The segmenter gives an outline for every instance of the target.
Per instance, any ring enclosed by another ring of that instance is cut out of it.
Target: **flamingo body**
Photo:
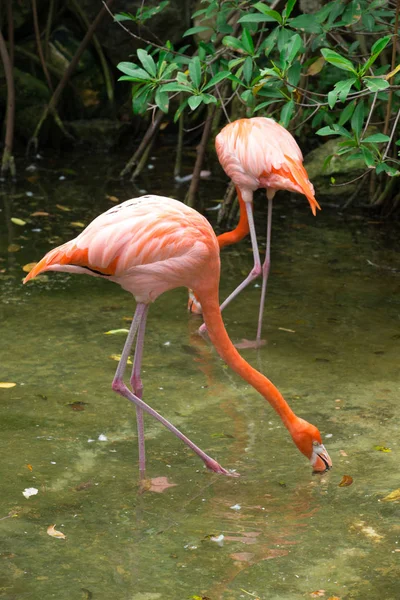
[[[303,165],[303,155],[297,143],[291,134],[282,126],[271,119],[263,117],[255,117],[250,119],[240,119],[225,126],[217,136],[215,143],[219,161],[226,173],[240,190],[244,201],[252,201],[252,192],[260,188],[265,188],[273,191],[280,190],[287,190],[304,194],[308,199],[314,215],[319,206],[314,196],[314,189],[308,178],[307,173]]]
[[[320,433],[316,427],[295,415],[275,386],[263,375],[254,369],[240,356],[227,335],[219,308],[218,288],[220,271],[219,248],[217,239],[209,222],[196,211],[173,199],[150,195],[127,201],[99,216],[76,238],[51,251],[33,268],[24,281],[28,281],[43,271],[66,271],[110,279],[133,294],[137,302],[136,311],[113,383],[113,389],[135,404],[137,410],[140,472],[145,470],[143,410],[157,419],[199,455],[209,469],[221,474],[232,475],[142,400],[143,387],[140,376],[145,326],[148,307],[161,293],[179,286],[191,287],[202,304],[204,318],[212,341],[220,355],[238,374],[259,391],[278,413],[297,447],[309,459],[315,471],[323,471],[331,467],[331,461],[322,443]],[[132,392],[124,383],[123,377],[131,347],[136,337],[136,347],[131,379]]]
[[[137,302],[148,303],[153,302],[161,294],[171,289],[182,286],[197,288],[211,262],[216,262],[219,270],[218,245],[212,227],[205,218],[182,203],[170,198],[152,195],[129,200],[108,210],[99,216],[76,238],[49,252],[41,262],[37,264],[27,277],[26,282],[44,269],[88,274],[93,276],[106,278],[118,284],[133,295]]]
[[[263,117],[256,117],[248,119],[240,119],[226,125],[216,137],[216,151],[221,165],[235,185],[239,201],[240,219],[238,226],[232,231],[223,234],[218,238],[220,247],[239,241],[250,231],[255,266],[246,278],[221,305],[221,310],[228,304],[252,281],[261,274],[263,278],[257,332],[255,343],[246,341],[239,347],[258,347],[262,344],[261,333],[267,282],[270,268],[270,250],[272,207],[272,200],[276,192],[283,189],[304,194],[307,198],[314,216],[320,207],[314,196],[314,190],[303,164],[302,152],[292,135],[282,126],[271,119]],[[253,192],[259,188],[265,188],[268,201],[268,213],[266,255],[263,266],[261,264],[253,217]],[[201,303],[193,301],[194,312],[201,313]],[[207,328],[203,325],[199,331],[203,331]]]

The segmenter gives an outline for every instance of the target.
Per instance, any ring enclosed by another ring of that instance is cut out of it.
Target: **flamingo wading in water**
[[[221,247],[241,240],[250,231],[254,262],[252,271],[221,305],[221,311],[252,281],[262,273],[262,285],[256,341],[240,343],[237,347],[259,347],[261,342],[262,323],[267,283],[270,266],[270,258],[272,203],[276,191],[282,189],[302,193],[307,197],[314,216],[320,207],[314,196],[314,190],[304,166],[302,153],[293,136],[282,126],[271,119],[262,117],[237,120],[225,126],[217,136],[215,144],[219,162],[235,185],[240,205],[240,218],[238,226],[232,231],[217,237]],[[256,237],[253,214],[253,192],[259,188],[266,188],[268,204],[266,255],[262,266]],[[194,312],[201,312],[201,307],[196,303]],[[206,323],[199,330],[205,331]]]
[[[52,250],[31,270],[24,282],[45,271],[62,271],[87,274],[111,280],[133,295],[138,304],[112,385],[114,391],[125,397],[135,405],[137,414],[140,473],[144,473],[145,461],[143,410],[157,419],[193,450],[201,458],[208,469],[226,475],[234,475],[205,453],[167,420],[142,400],[143,386],[140,377],[146,319],[149,306],[163,292],[182,286],[193,289],[202,305],[204,318],[211,340],[219,354],[232,369],[263,395],[279,415],[299,450],[310,460],[314,471],[324,471],[331,466],[331,461],[322,443],[320,433],[316,427],[295,415],[276,387],[264,376],[249,365],[236,350],[226,332],[220,311],[218,293],[220,270],[219,247],[214,231],[208,221],[196,211],[178,201],[160,196],[148,195],[126,201],[99,216],[76,238]],[[130,352],[136,337],[136,345],[131,380],[132,391],[125,385],[123,378]]]

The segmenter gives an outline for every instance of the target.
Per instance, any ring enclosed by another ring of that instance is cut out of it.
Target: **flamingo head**
[[[189,289],[188,310],[190,312],[196,314],[202,315],[202,308],[200,303],[193,290]]]
[[[299,419],[294,429],[291,433],[294,442],[300,451],[309,459],[314,473],[323,473],[332,468],[332,462],[326,449],[322,442],[321,435],[318,429],[313,425],[302,419]]]

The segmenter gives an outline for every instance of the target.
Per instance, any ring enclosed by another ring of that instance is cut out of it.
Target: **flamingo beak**
[[[313,473],[323,473],[327,471],[332,468],[332,462],[328,454],[324,445],[322,444],[313,444],[313,450],[312,455],[310,460],[313,468]]]

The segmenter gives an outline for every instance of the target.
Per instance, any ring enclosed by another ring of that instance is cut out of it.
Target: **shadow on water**
[[[22,287],[22,266],[41,257],[48,249],[76,235],[84,225],[118,199],[122,201],[145,191],[183,198],[186,189],[171,182],[171,156],[161,152],[155,155],[154,169],[139,189],[111,178],[116,169],[111,156],[73,158],[67,165],[43,160],[12,193],[2,190],[0,221],[0,257],[2,357],[0,381],[17,383],[13,388],[1,388],[0,597],[9,599],[26,598],[153,600],[220,599],[294,600],[313,597],[367,600],[397,600],[400,558],[398,501],[383,501],[398,485],[400,272],[396,242],[399,232],[392,224],[324,208],[314,220],[303,197],[278,198],[274,207],[272,262],[264,329],[267,345],[258,353],[243,350],[244,357],[273,380],[298,414],[319,426],[335,467],[323,477],[312,477],[306,460],[298,453],[276,415],[261,397],[223,364],[208,343],[197,336],[198,319],[186,313],[186,290],[177,290],[164,295],[151,307],[145,349],[143,376],[146,400],[226,467],[239,470],[241,478],[233,480],[207,473],[198,458],[158,424],[146,418],[148,476],[154,479],[152,489],[139,494],[135,414],[125,401],[111,392],[110,385],[125,336],[103,334],[109,330],[128,327],[134,308],[130,295],[106,281],[63,274],[46,274],[30,286]],[[255,285],[226,310],[224,318],[233,341],[255,334],[259,290]],[[225,297],[252,267],[249,241],[223,251],[221,297]],[[216,179],[202,185],[204,200],[210,208],[223,193],[223,182]],[[261,192],[257,220],[261,240],[266,223]],[[67,539],[49,536],[46,529],[53,524]],[[351,486],[338,487],[344,475],[354,478]],[[21,492],[34,487],[39,493],[26,499]]]

